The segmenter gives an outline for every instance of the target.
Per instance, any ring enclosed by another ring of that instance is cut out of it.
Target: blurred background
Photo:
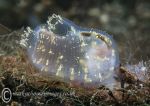
[[[0,24],[12,30],[13,31],[18,30],[24,27],[31,26],[29,27],[34,28],[41,24],[46,23],[49,15],[50,17],[53,13],[58,14],[69,19],[77,24],[77,25],[84,26],[91,28],[96,28],[105,31],[113,36],[118,45],[121,59],[122,63],[132,63],[143,60],[150,60],[150,0],[0,0]]]

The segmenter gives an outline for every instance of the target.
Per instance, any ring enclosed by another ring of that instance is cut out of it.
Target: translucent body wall
[[[83,28],[76,25],[72,22],[55,14],[50,17],[49,18],[46,24],[39,26],[33,30],[32,30],[28,27],[24,34],[22,35],[22,39],[20,43],[22,45],[26,47],[28,56],[30,60],[35,67],[39,69],[40,72],[45,73],[48,75],[63,79],[64,81],[74,83],[72,82],[77,82],[82,86],[88,86],[88,87],[92,86],[97,87],[102,84],[103,84],[112,89],[115,83],[114,76],[115,76],[115,72],[118,68],[119,66],[119,57],[116,45],[112,37],[106,33],[100,30]]]

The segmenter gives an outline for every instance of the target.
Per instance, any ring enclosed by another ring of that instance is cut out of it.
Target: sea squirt
[[[100,30],[87,28],[83,28],[74,24],[74,23],[58,15],[54,14],[48,19],[48,20],[46,24],[41,25],[32,30],[29,26],[22,36],[20,43],[22,45],[26,48],[27,52],[27,54],[31,62],[41,73],[45,73],[50,76],[53,76],[59,79],[60,78],[67,82],[73,83],[74,82],[78,82],[80,86],[97,87],[103,84],[111,89],[114,87],[115,81],[114,77],[115,75],[115,71],[118,69],[119,65],[119,57],[116,44],[112,37],[108,34],[107,33]]]

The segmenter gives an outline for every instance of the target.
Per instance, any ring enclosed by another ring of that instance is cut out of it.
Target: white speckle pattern
[[[24,36],[20,43],[22,45],[26,47],[28,55],[33,65],[43,72],[47,70],[48,75],[57,76],[64,78],[64,81],[76,81],[82,83],[81,85],[89,85],[98,87],[100,84],[104,84],[108,87],[110,87],[114,81],[113,77],[114,77],[115,69],[117,69],[119,65],[119,56],[117,50],[116,44],[111,36],[104,32],[99,30],[93,29],[82,28],[76,25],[72,22],[55,14],[50,17],[46,24],[38,27],[34,30],[32,31],[29,27],[22,36]]]

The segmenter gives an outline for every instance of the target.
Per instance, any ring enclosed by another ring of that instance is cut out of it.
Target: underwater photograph
[[[0,0],[0,106],[150,106],[150,0]]]

